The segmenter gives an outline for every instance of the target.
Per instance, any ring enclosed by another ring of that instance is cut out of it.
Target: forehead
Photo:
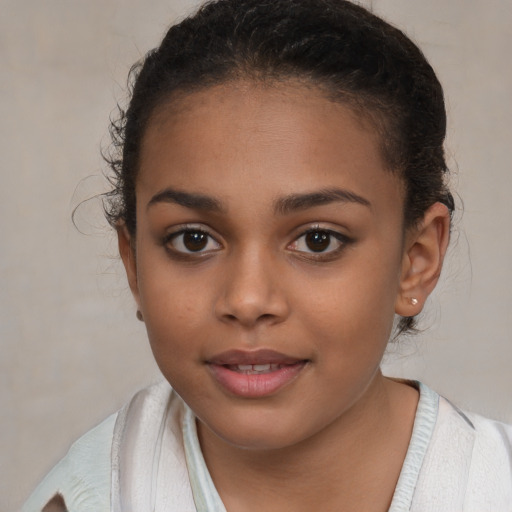
[[[368,117],[344,104],[332,101],[318,88],[292,82],[269,84],[239,81],[224,84],[184,95],[162,105],[150,119],[143,141],[140,161],[138,183],[154,190],[168,186],[187,189],[192,183],[203,191],[218,190],[222,196],[221,184],[236,184],[245,190],[288,190],[292,188],[316,188],[340,185],[340,179],[360,195],[368,186],[394,188],[401,195],[401,183],[394,174],[386,170],[378,134]]]

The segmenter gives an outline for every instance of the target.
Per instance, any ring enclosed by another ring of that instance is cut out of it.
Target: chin
[[[214,435],[224,442],[237,449],[252,451],[268,451],[284,449],[295,444],[295,440],[290,437],[289,433],[255,431],[240,433],[219,433],[212,431]]]
[[[297,425],[303,425],[305,421],[292,421],[292,417],[285,421],[279,421],[275,414],[266,415],[264,411],[256,411],[252,414],[242,410],[237,414],[226,415],[229,421],[209,422],[200,421],[202,425],[198,428],[204,432],[208,431],[214,440],[220,440],[233,447],[245,450],[260,450],[264,451],[284,449],[299,443],[312,435],[304,430],[299,432]]]

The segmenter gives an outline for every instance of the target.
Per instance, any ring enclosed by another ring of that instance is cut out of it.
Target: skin
[[[392,329],[394,313],[410,316],[419,313],[438,279],[448,239],[449,217],[445,207],[435,203],[415,230],[403,231],[403,187],[398,177],[385,168],[374,128],[347,106],[329,101],[318,91],[292,82],[265,86],[243,81],[201,90],[157,110],[144,136],[137,185],[137,234],[132,238],[121,224],[119,231],[120,250],[134,297],[145,320],[152,349],[162,373],[197,415],[201,446],[212,477],[228,511],[388,510],[409,442],[418,395],[413,387],[384,378],[378,368]],[[246,351],[270,349],[305,362],[298,374],[276,392],[260,398],[239,397],[229,392],[213,377],[209,360],[231,348]],[[308,200],[300,206],[289,198],[336,189],[355,195],[362,200],[324,199],[323,205]],[[184,244],[183,229],[207,232],[205,249],[190,253]],[[329,242],[325,251],[311,251],[304,233],[310,230],[327,234]],[[192,197],[207,196],[208,201],[187,201]]]

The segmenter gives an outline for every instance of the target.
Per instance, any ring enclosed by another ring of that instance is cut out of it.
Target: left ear
[[[428,297],[438,282],[449,241],[450,227],[450,213],[446,206],[438,202],[428,209],[419,225],[412,229],[406,234],[399,289],[395,305],[395,311],[398,315],[406,317],[414,316],[421,312]]]

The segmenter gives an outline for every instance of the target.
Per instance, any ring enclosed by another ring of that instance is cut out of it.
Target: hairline
[[[396,131],[390,118],[376,104],[378,100],[371,95],[363,92],[351,91],[346,88],[337,89],[335,84],[329,82],[328,78],[308,76],[308,73],[263,71],[256,69],[247,69],[241,70],[237,68],[215,79],[211,78],[195,84],[181,84],[173,90],[155,97],[153,104],[148,110],[141,131],[139,157],[144,143],[145,136],[150,125],[169,119],[169,115],[178,115],[185,107],[184,100],[206,90],[220,88],[229,84],[244,83],[270,89],[276,89],[280,86],[294,87],[311,90],[321,94],[327,101],[346,106],[354,114],[354,118],[363,128],[373,130],[378,139],[379,148],[385,170],[398,175],[406,186],[402,174],[403,169],[399,162],[393,162],[391,151],[386,147],[385,133]],[[138,161],[136,162],[136,176],[140,170]]]

